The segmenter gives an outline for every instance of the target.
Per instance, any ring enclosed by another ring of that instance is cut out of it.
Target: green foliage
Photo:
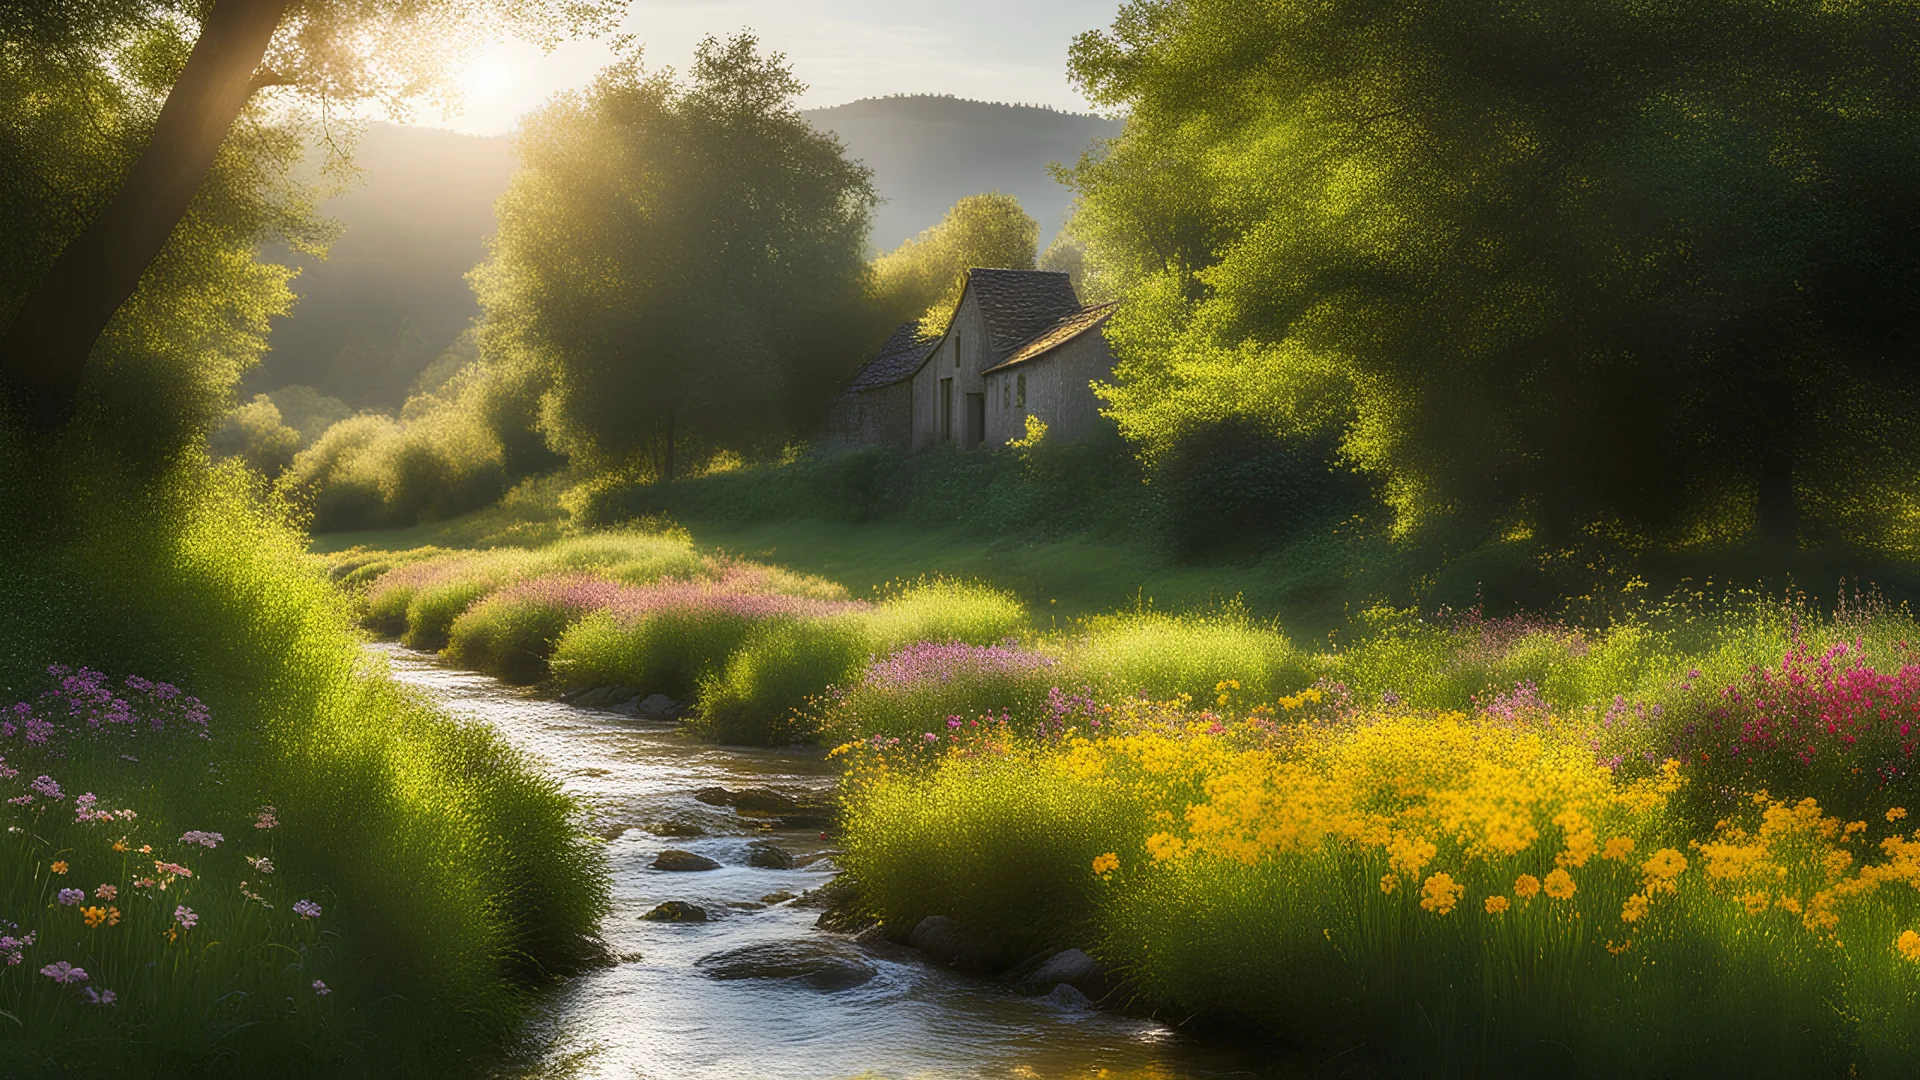
[[[209,450],[217,457],[236,457],[256,472],[270,479],[277,477],[291,465],[295,455],[301,448],[301,433],[283,422],[281,412],[265,394],[257,395],[253,401],[229,412],[224,423],[209,436]]]
[[[571,609],[532,596],[491,597],[468,603],[449,626],[444,653],[449,661],[466,668],[491,674],[507,682],[524,685],[539,682],[547,676],[549,657],[577,615]]]
[[[492,370],[478,365],[466,369],[433,394],[412,398],[398,420],[377,414],[363,414],[337,423],[295,458],[282,486],[297,503],[311,510],[316,531],[335,531],[405,525],[444,519],[493,503],[507,490],[509,479],[503,447],[486,414],[494,379]]]
[[[865,631],[874,652],[885,654],[919,641],[958,641],[975,645],[990,645],[1022,633],[1029,629],[1029,615],[1024,605],[1010,593],[984,585],[941,578],[928,578],[896,586],[865,617]]]
[[[978,267],[1034,270],[1039,227],[1014,197],[996,192],[960,198],[940,222],[875,260],[873,289],[883,325],[890,328],[903,321],[918,321],[924,334],[935,337],[943,333],[964,289],[966,270]]]
[[[571,626],[558,642],[550,663],[555,682],[566,688],[626,686],[668,696],[678,702],[692,702],[702,684],[717,675],[721,666],[748,641],[758,621],[736,613],[708,608],[668,607],[651,611],[631,620],[617,620],[606,612],[592,613]]]
[[[1912,550],[1914,524],[1902,493],[1916,466],[1908,429],[1920,404],[1900,361],[1913,324],[1916,165],[1914,80],[1920,22],[1908,7],[1713,2],[1492,8],[1467,3],[1279,5],[1233,0],[1163,3],[1129,3],[1109,32],[1084,35],[1073,48],[1072,71],[1092,101],[1128,113],[1126,134],[1072,171],[1089,258],[1129,301],[1106,330],[1120,360],[1109,401],[1125,433],[1156,458],[1197,426],[1232,415],[1287,437],[1332,427],[1349,459],[1380,477],[1403,529],[1451,522],[1479,538],[1526,526],[1560,546],[1602,529],[1673,545],[1728,540],[1752,531]]]
[[[1215,614],[1181,617],[1149,610],[1090,619],[1068,654],[1070,667],[1081,680],[1113,697],[1144,693],[1158,701],[1183,694],[1201,703],[1214,700],[1217,684],[1233,679],[1246,700],[1269,701],[1312,684],[1317,675],[1315,658],[1298,653],[1278,631],[1255,624],[1242,610],[1230,607]]]
[[[551,378],[541,418],[551,442],[587,467],[661,475],[671,452],[691,458],[719,448],[775,448],[827,400],[848,364],[842,332],[861,316],[865,235],[874,202],[868,171],[847,159],[838,141],[813,129],[792,105],[801,88],[779,55],[762,56],[752,35],[702,42],[685,85],[628,61],[608,69],[587,93],[565,95],[527,120],[518,141],[522,167],[498,207],[500,227],[490,259],[473,276],[485,313],[482,354],[537,369]]]
[[[803,620],[775,620],[764,624],[727,658],[720,670],[700,681],[691,728],[702,737],[718,742],[754,745],[781,745],[810,740],[814,734],[797,713],[830,686],[847,683],[871,654],[871,639],[859,616],[845,615]]]
[[[273,391],[266,396],[278,410],[284,424],[296,430],[302,449],[313,444],[331,427],[353,415],[350,407],[340,399],[324,395],[312,387],[301,385],[289,385]]]
[[[235,925],[235,956],[213,958],[206,977],[168,985],[174,1000],[124,1000],[109,1039],[77,1038],[91,1028],[77,1019],[0,1031],[8,1056],[27,1055],[37,1073],[73,1064],[138,1075],[166,1068],[213,1074],[238,1067],[297,1075],[440,1073],[483,1061],[511,1036],[523,1012],[525,981],[581,962],[606,900],[600,853],[576,834],[573,803],[523,757],[485,729],[455,722],[369,669],[332,588],[302,564],[299,536],[254,502],[241,471],[183,464],[160,476],[127,477],[101,452],[55,457],[1,446],[0,484],[0,685],[13,701],[38,692],[48,662],[74,663],[174,682],[205,699],[214,719],[204,757],[72,763],[76,779],[140,800],[139,813],[173,829],[211,829],[242,843],[261,804],[276,806],[275,879],[322,899],[335,971],[332,1019],[316,1030],[272,1001],[244,1002],[230,995],[257,954],[239,952],[250,933]],[[238,913],[241,901],[208,897],[202,930],[225,934],[213,920]],[[219,782],[207,783],[204,762],[217,767]]]
[[[95,347],[82,392],[82,429],[135,461],[160,462],[203,438],[226,409],[234,380],[264,350],[269,318],[287,311],[289,270],[255,261],[255,250],[267,240],[311,250],[324,240],[307,192],[287,178],[303,147],[298,125],[260,106],[230,135],[186,215]],[[0,230],[9,240],[0,251],[0,326],[10,321],[58,254],[103,208],[152,134],[154,119],[189,44],[191,26],[175,15],[176,6],[114,1],[100,4],[16,7],[0,15]]]

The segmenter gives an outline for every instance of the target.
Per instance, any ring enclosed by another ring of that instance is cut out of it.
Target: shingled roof
[[[1046,271],[976,268],[968,271],[968,287],[974,294],[988,329],[989,344],[996,359],[1003,362],[1022,346],[1063,319],[1081,312],[1081,305],[1067,274]]]
[[[1116,301],[1084,309],[1062,318],[1020,347],[1004,361],[986,370],[983,374],[1005,369],[1040,356],[1102,325],[1118,307]]]
[[[890,337],[877,354],[854,378],[847,389],[849,393],[868,391],[899,383],[913,376],[940,338],[923,336],[916,320],[901,325]]]

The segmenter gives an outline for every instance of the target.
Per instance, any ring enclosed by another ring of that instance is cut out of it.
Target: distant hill
[[[307,384],[356,408],[392,409],[400,405],[420,374],[457,339],[479,310],[463,276],[485,256],[485,240],[494,232],[493,204],[515,169],[508,138],[467,136],[433,128],[372,124],[354,153],[364,181],[323,208],[344,227],[327,260],[294,257],[302,272],[293,287],[300,298],[292,315],[274,325],[271,354],[247,377],[245,394]],[[1050,161],[1073,162],[1094,139],[1118,134],[1119,123],[1046,109],[930,96],[906,96],[863,100],[804,113],[817,125],[838,135],[853,155],[874,169],[876,188],[884,200],[876,214],[872,244],[885,251],[934,223],[963,195],[998,190],[1014,195],[1041,225],[1043,247],[1063,222],[1071,196],[1046,173]]]
[[[1035,107],[998,104],[935,96],[901,96],[865,100],[804,113],[815,124],[838,135],[853,155],[874,170],[876,188],[884,200],[876,215],[872,241],[877,250],[887,250],[936,222],[962,196],[997,190],[1014,195],[1042,227],[1042,249],[1065,220],[1072,192],[1053,181],[1046,170],[1049,162],[1073,163],[1094,140],[1118,135],[1120,122]]]

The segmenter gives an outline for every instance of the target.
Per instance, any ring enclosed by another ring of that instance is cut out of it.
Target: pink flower
[[[292,904],[292,911],[306,919],[318,918],[322,912],[321,906],[308,899],[304,899]]]
[[[195,830],[185,833],[180,839],[182,843],[201,845],[211,850],[217,847],[224,839],[223,834]]]
[[[198,916],[191,908],[181,905],[176,907],[173,917],[183,930],[192,930],[198,922]]]
[[[312,982],[312,988],[316,995],[321,996],[328,995],[331,991],[322,980],[317,979]]]
[[[255,825],[256,829],[271,829],[276,827],[278,823],[274,807],[269,805],[261,808]]]
[[[61,985],[83,982],[88,979],[88,974],[84,969],[78,968],[65,961],[60,961],[41,968],[40,973]]]
[[[94,896],[97,898],[111,901],[117,898],[117,887],[110,884],[102,884],[95,889]]]

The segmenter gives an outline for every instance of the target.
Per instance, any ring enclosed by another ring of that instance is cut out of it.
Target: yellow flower
[[[1095,857],[1092,861],[1092,870],[1097,875],[1105,876],[1111,873],[1119,867],[1119,860],[1116,852],[1108,852]]]
[[[1757,915],[1765,912],[1771,904],[1771,898],[1766,891],[1755,891],[1738,896],[1739,901],[1748,915]]]
[[[86,925],[90,928],[97,927],[107,921],[108,914],[105,908],[94,906],[82,908],[80,912]]]
[[[1178,859],[1184,854],[1186,846],[1185,842],[1169,833],[1161,832],[1149,836],[1145,842],[1145,847],[1152,858],[1157,862],[1161,862]]]
[[[1896,951],[1905,959],[1912,962],[1920,963],[1920,934],[1910,929],[1902,932],[1895,944]]]
[[[1524,900],[1529,899],[1538,894],[1541,888],[1541,881],[1532,874],[1522,874],[1516,880],[1514,888],[1516,896]]]
[[[1661,848],[1642,866],[1650,880],[1669,883],[1687,868],[1688,863],[1684,856],[1674,848]]]
[[[68,873],[69,869],[68,863],[64,860],[56,861],[51,864],[51,869],[54,874],[61,875]]]
[[[1509,910],[1510,904],[1509,900],[1503,895],[1492,895],[1485,899],[1485,911],[1489,914],[1500,914]]]
[[[1576,892],[1575,883],[1565,869],[1557,868],[1546,876],[1542,884],[1543,889],[1549,897],[1561,900],[1570,899]]]
[[[1908,811],[1904,808],[1896,807],[1888,810],[1885,815],[1886,819],[1889,823],[1895,822],[1908,817]]]
[[[1423,883],[1421,908],[1443,915],[1451,912],[1464,892],[1464,887],[1453,880],[1449,873],[1441,872],[1430,877]]]
[[[1619,836],[1611,838],[1607,841],[1601,853],[1603,859],[1618,861],[1624,861],[1631,853],[1635,845],[1632,837]]]
[[[125,839],[117,840],[111,845],[111,849],[116,852],[126,852],[128,847],[124,840]]]
[[[1555,861],[1557,866],[1578,868],[1583,867],[1597,850],[1597,846],[1594,833],[1589,829],[1582,829],[1568,836],[1566,849],[1558,854]]]
[[[1633,923],[1640,921],[1648,911],[1649,903],[1649,897],[1644,893],[1636,893],[1628,898],[1623,905],[1621,916],[1622,922]]]
[[[1388,894],[1393,893],[1399,884],[1399,879],[1397,875],[1391,872],[1382,876],[1380,880],[1380,888],[1383,893]]]
[[[116,906],[109,906],[107,910],[107,922],[109,926],[117,925],[121,918],[121,914]]]

